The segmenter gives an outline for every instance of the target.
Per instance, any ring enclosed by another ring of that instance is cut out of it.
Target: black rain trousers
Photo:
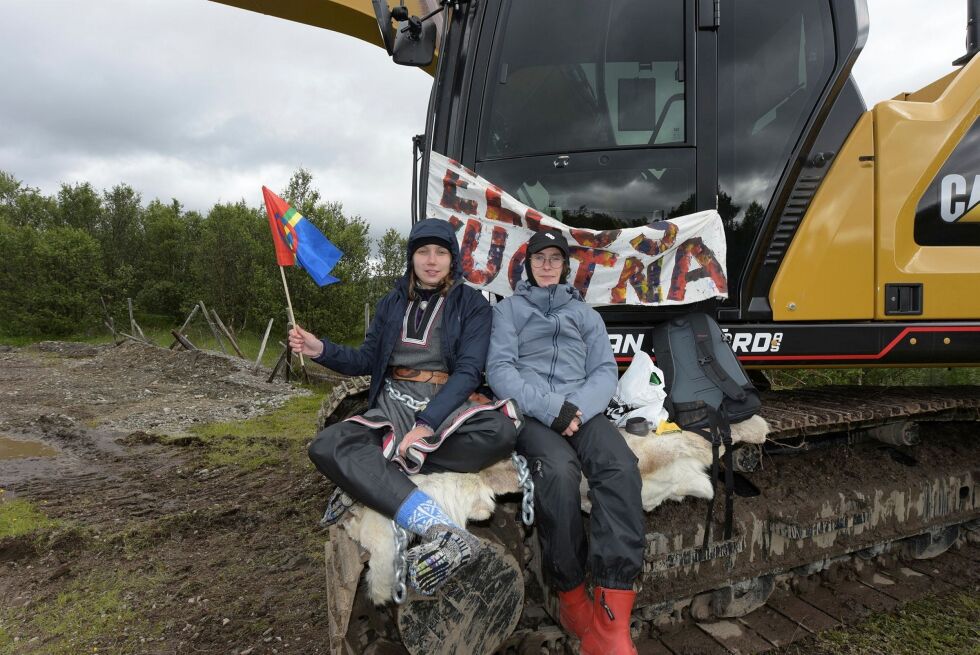
[[[536,525],[542,545],[544,568],[559,591],[570,591],[584,581],[587,563],[591,569],[593,584],[614,589],[630,589],[641,571],[644,542],[644,519],[641,501],[641,481],[636,458],[619,432],[605,416],[599,415],[586,422],[572,437],[564,437],[535,419],[525,416],[527,423],[518,436],[517,451],[528,459],[534,485]],[[588,482],[592,506],[588,545],[586,541],[580,499],[580,483],[583,472]]]
[[[354,499],[390,518],[394,517],[404,500],[417,488],[399,465],[385,459],[380,446],[388,428],[373,429],[351,421],[343,421],[327,427],[319,433],[307,451],[317,469]],[[439,448],[428,455],[421,470],[421,474],[447,471],[462,472],[477,472],[509,456],[515,447],[516,431],[513,421],[498,411],[482,411],[471,416],[454,431]]]

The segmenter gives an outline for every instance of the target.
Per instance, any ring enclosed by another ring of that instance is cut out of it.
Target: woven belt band
[[[389,375],[392,379],[396,380],[420,382],[426,382],[439,385],[444,384],[449,380],[449,373],[439,371],[421,370],[404,367],[393,367],[389,369]]]

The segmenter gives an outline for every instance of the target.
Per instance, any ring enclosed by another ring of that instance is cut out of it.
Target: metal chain
[[[511,459],[513,464],[517,470],[519,485],[523,488],[522,511],[522,517],[523,523],[527,526],[531,526],[534,521],[534,485],[526,458],[514,452]]]
[[[392,589],[392,598],[395,603],[399,605],[404,604],[407,594],[406,578],[407,574],[407,550],[409,538],[406,530],[401,527],[393,520],[391,523],[393,531],[395,548],[394,561],[394,572],[395,570],[394,583]]]
[[[428,398],[418,400],[407,394],[403,394],[393,387],[387,379],[386,382],[386,391],[391,398],[405,405],[414,412],[423,411],[431,400]]]

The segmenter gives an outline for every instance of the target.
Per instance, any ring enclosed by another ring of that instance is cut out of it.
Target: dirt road
[[[130,342],[117,347],[43,342],[25,349],[0,348],[0,655],[24,654],[325,653],[326,588],[322,558],[324,534],[317,526],[328,485],[309,465],[304,446],[312,436],[317,397],[283,383],[268,384],[241,361],[208,353],[175,352]],[[976,574],[980,551],[971,545],[935,571],[919,567],[908,583],[868,568],[869,581],[841,580],[864,594],[848,605],[845,586],[782,597],[736,623],[686,624],[644,640],[641,653],[760,652],[863,615],[857,609],[880,612],[909,597],[958,590],[970,605],[961,612],[967,631],[976,611]],[[562,632],[546,625],[542,632],[524,636],[535,643],[565,642]],[[370,621],[355,613],[365,644],[377,636]],[[254,417],[247,430],[225,423]],[[851,652],[808,647],[790,652]],[[390,643],[373,653],[396,652]],[[904,583],[911,591],[894,592]]]
[[[279,464],[248,471],[233,466],[210,468],[208,453],[218,444],[185,434],[190,425],[245,418],[283,404],[298,391],[284,384],[268,384],[231,359],[203,353],[176,353],[132,343],[113,348],[50,343],[0,353],[0,449],[0,453],[29,447],[42,448],[43,457],[0,459],[0,486],[10,519],[41,530],[0,540],[0,653],[321,653],[323,593],[322,540],[316,528],[324,484],[304,461],[301,439],[281,439]]]

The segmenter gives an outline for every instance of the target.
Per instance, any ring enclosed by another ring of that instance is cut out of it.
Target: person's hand
[[[293,352],[314,358],[318,357],[323,353],[324,345],[316,336],[297,325],[288,332],[288,343]]]
[[[433,430],[427,426],[420,425],[415,427],[406,434],[399,445],[398,452],[404,458],[408,449],[411,445],[421,440],[434,434]]]
[[[581,419],[582,413],[579,409],[576,413],[576,417],[571,421],[568,427],[562,434],[563,436],[570,437],[574,435],[578,431],[581,426]]]

